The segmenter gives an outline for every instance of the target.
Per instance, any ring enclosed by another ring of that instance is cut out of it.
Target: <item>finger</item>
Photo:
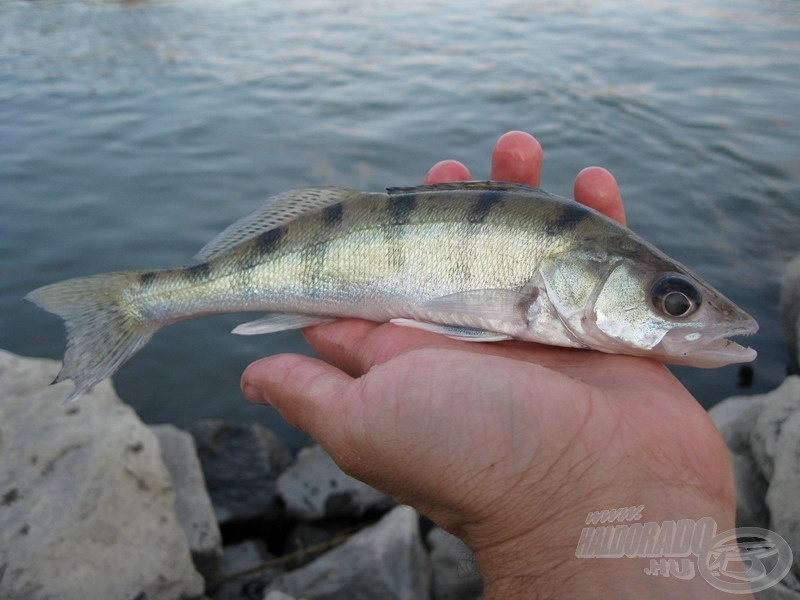
[[[437,163],[429,170],[424,179],[424,184],[444,183],[454,181],[465,181],[473,179],[470,172],[461,162],[453,160],[445,160]]]
[[[536,139],[528,133],[520,131],[512,131],[501,136],[495,145],[492,156],[491,176],[492,180],[526,184],[536,186],[540,185],[543,154],[542,147]]]
[[[283,354],[269,357],[255,362],[248,366],[241,377],[241,387],[245,396],[252,402],[272,405],[291,424],[321,442],[332,443],[346,430],[355,395],[352,391],[354,380],[336,368],[320,360],[296,354]]]
[[[624,225],[626,220],[620,189],[612,174],[607,170],[600,167],[587,167],[580,172],[576,178],[574,186],[574,196],[575,200],[603,213]]]
[[[559,347],[523,341],[512,341],[496,343],[473,343],[455,340],[434,333],[387,324],[379,324],[353,319],[349,319],[302,330],[308,342],[319,355],[347,373],[356,377],[364,374],[374,367],[415,349],[430,348],[457,350],[518,360],[543,366],[586,383],[606,389],[642,389],[644,394],[655,385],[664,384],[665,373],[669,377],[669,373],[661,363],[646,358],[607,354],[590,350]]]
[[[408,328],[400,327],[387,323],[379,324],[353,319],[349,319],[302,330],[304,335],[311,346],[320,356],[352,376],[362,375],[372,368],[410,350],[423,347],[459,347],[466,342],[459,342],[434,333]]]
[[[450,349],[514,359],[537,364],[556,370],[590,383],[600,362],[606,365],[607,370],[611,370],[617,357],[585,350],[549,346],[530,342],[514,341],[487,344],[473,343],[456,340],[434,333],[387,324],[379,325],[364,321],[351,319],[302,330],[312,348],[323,358],[352,376],[360,376],[374,367],[412,350],[424,348]]]

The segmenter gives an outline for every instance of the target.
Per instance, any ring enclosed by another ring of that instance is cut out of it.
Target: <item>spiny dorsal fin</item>
[[[194,258],[201,261],[207,261],[255,236],[286,224],[300,217],[353,198],[361,194],[357,191],[345,188],[327,187],[310,187],[287,191],[269,198],[259,209],[232,224],[223,231],[201,249]]]
[[[475,180],[473,181],[468,181],[448,182],[417,186],[403,187],[391,187],[387,188],[387,193],[391,195],[440,191],[457,190],[488,191],[519,191],[543,193],[542,189],[522,184],[488,180]]]

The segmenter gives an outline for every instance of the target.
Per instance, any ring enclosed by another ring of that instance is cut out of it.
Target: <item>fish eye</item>
[[[696,312],[701,303],[701,295],[695,286],[683,277],[676,275],[665,275],[656,280],[650,291],[650,297],[654,307],[666,316],[673,318],[685,318]]]

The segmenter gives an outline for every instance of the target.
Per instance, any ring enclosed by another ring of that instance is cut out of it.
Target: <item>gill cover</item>
[[[658,255],[647,255],[647,249],[643,248],[636,257],[606,254],[601,251],[573,251],[542,261],[540,272],[548,297],[564,327],[574,336],[605,352],[650,356],[669,362],[700,367],[712,367],[753,360],[756,354],[752,349],[743,347],[725,338],[736,335],[750,335],[758,329],[755,321],[721,294],[676,263],[667,262]]]

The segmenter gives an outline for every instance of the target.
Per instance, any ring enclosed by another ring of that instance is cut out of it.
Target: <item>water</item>
[[[0,347],[29,356],[61,357],[64,340],[59,320],[19,300],[26,291],[61,278],[120,269],[182,265],[217,232],[277,191],[310,184],[334,184],[374,190],[419,182],[430,165],[446,157],[464,161],[478,178],[488,176],[489,151],[497,137],[512,128],[536,134],[546,151],[543,187],[570,196],[573,176],[589,163],[609,167],[622,186],[631,226],[672,256],[692,267],[757,318],[762,330],[750,343],[760,351],[752,392],[770,390],[783,378],[786,359],[776,310],[783,264],[799,251],[800,3],[749,0],[651,1],[402,2],[294,3],[253,1],[53,2],[0,3]],[[310,352],[298,331],[253,338],[230,337],[228,330],[251,316],[233,315],[181,323],[163,331],[114,378],[119,391],[146,421],[185,424],[203,418],[256,419],[274,426],[295,446],[303,441],[269,409],[248,405],[237,386],[242,368],[260,356],[285,351]],[[735,392],[736,366],[713,371],[677,368],[679,377],[706,407]]]

